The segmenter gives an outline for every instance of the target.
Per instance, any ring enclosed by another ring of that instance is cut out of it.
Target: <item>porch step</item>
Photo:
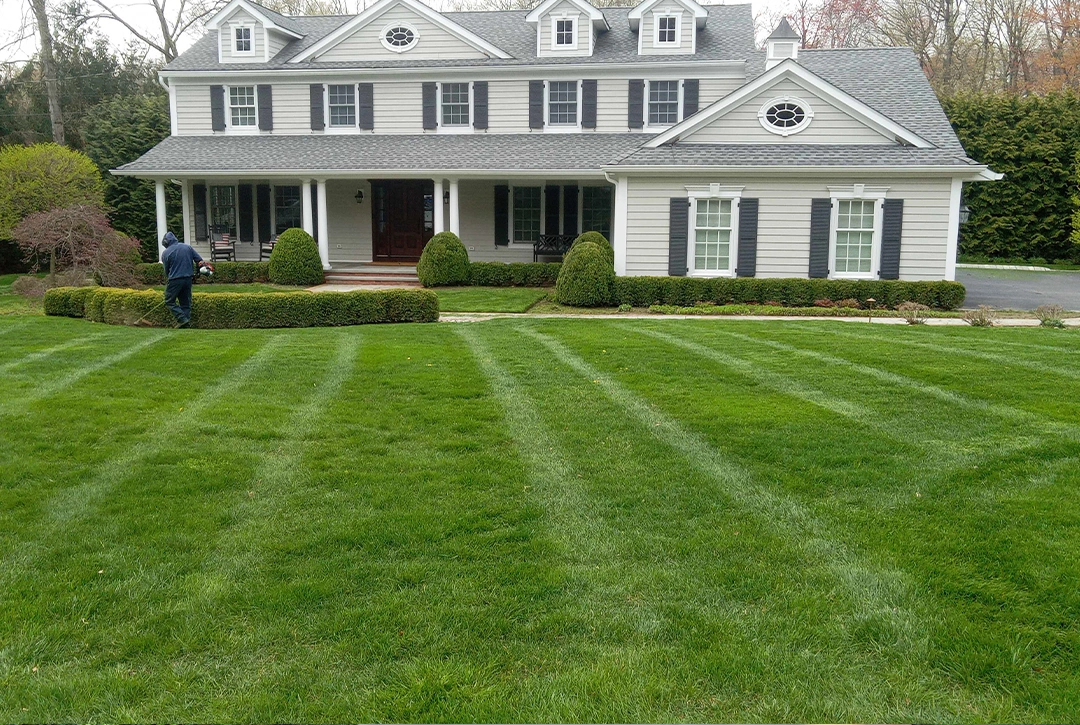
[[[414,266],[380,265],[360,265],[353,267],[335,268],[325,273],[325,279],[327,284],[377,285],[384,286],[388,285],[413,287],[421,286]]]

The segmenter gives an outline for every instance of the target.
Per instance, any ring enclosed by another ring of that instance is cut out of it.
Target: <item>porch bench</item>
[[[562,256],[568,251],[577,235],[557,234],[542,234],[534,244],[534,262],[538,261],[539,256],[543,255],[548,256]]]

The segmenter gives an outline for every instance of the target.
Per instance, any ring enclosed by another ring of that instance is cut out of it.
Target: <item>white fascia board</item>
[[[443,169],[421,170],[360,169],[334,170],[256,170],[240,173],[235,170],[216,170],[212,171],[186,170],[135,171],[119,168],[109,170],[112,175],[150,179],[189,178],[207,178],[242,179],[313,178],[338,179],[379,178],[425,179],[453,176],[463,178],[496,179],[508,178],[549,179],[605,179],[605,174],[600,168],[583,170],[549,169],[524,170],[520,169]]]
[[[601,11],[584,0],[546,0],[531,11],[526,17],[526,22],[531,24],[538,23],[543,16],[547,14],[551,7],[562,2],[568,2],[579,8],[582,12],[588,16],[595,28],[599,23],[599,26],[605,29],[609,29],[609,26],[604,15]]]
[[[867,177],[881,174],[896,175],[924,175],[931,174],[958,178],[964,181],[996,180],[1002,176],[982,166],[921,165],[916,166],[824,165],[809,166],[805,165],[792,166],[786,165],[631,165],[613,164],[600,167],[607,173],[614,175],[641,174],[641,173],[686,176],[703,173],[747,174],[770,175],[775,173],[784,176],[803,175],[849,174],[855,172]]]
[[[770,85],[785,79],[801,81],[811,90],[857,119],[886,136],[898,138],[917,148],[935,148],[931,143],[798,64],[795,60],[787,59],[748,83],[702,110],[687,120],[673,127],[651,140],[646,147],[655,148],[695,132],[720,117],[760,91],[767,89]]]
[[[631,30],[637,30],[640,22],[645,13],[653,7],[663,1],[680,5],[694,15],[696,28],[700,29],[705,26],[708,16],[708,10],[693,0],[645,0],[643,2],[631,9],[628,15]]]
[[[266,16],[255,6],[245,0],[232,0],[225,7],[204,24],[207,29],[220,30],[220,24],[226,18],[237,8],[241,7],[262,23],[264,27],[272,29],[296,39],[300,39],[304,36],[294,31],[282,27],[276,24]]]
[[[327,50],[348,35],[372,22],[394,6],[402,5],[422,16],[437,26],[478,50],[498,58],[507,59],[512,58],[509,54],[427,6],[415,0],[381,0],[345,23],[303,52],[290,59],[289,63],[298,63],[309,59]]]

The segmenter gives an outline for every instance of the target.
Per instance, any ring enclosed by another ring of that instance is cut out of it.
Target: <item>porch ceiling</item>
[[[651,136],[639,134],[580,134],[462,134],[390,135],[356,134],[345,135],[171,136],[138,159],[113,171],[117,174],[138,176],[243,175],[247,174],[339,177],[348,175],[413,176],[449,175],[464,176],[523,173],[556,173],[600,176],[603,165],[615,163],[640,147]]]

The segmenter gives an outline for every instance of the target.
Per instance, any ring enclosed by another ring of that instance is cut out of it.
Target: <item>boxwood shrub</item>
[[[438,320],[438,298],[432,291],[413,289],[361,290],[348,292],[288,293],[193,293],[191,326],[204,329],[337,326],[397,322],[432,322]],[[82,288],[60,287],[46,292],[44,304],[46,314],[85,318],[97,322],[130,325],[144,317],[151,325],[169,327],[176,323],[170,312],[161,305],[162,293],[158,291],[109,288]]]
[[[269,259],[269,281],[277,284],[288,285],[311,286],[322,284],[324,280],[324,273],[317,243],[307,232],[298,228],[289,228],[279,236]]]
[[[514,263],[492,262],[472,262],[469,266],[468,284],[478,286],[488,286],[505,287],[509,286],[540,287],[555,286],[562,263]]]
[[[613,265],[603,247],[593,242],[584,242],[574,247],[566,254],[556,283],[555,294],[557,301],[563,304],[575,306],[592,307],[608,305],[612,303],[615,278]]]
[[[198,284],[268,283],[270,279],[269,274],[269,262],[234,262],[223,261],[212,263],[214,270],[214,274],[208,278],[197,274],[194,281]],[[161,263],[139,264],[135,271],[139,281],[144,284],[158,286],[165,284],[164,268]]]
[[[718,305],[775,303],[787,307],[810,307],[820,300],[838,301],[856,298],[864,307],[868,299],[873,298],[876,306],[893,308],[906,301],[918,302],[936,310],[954,310],[963,303],[967,292],[961,283],[948,281],[845,280],[789,278],[723,278],[707,279],[688,277],[617,277],[614,282],[614,303],[641,307],[664,305],[689,306],[701,301]]]
[[[441,232],[436,234],[426,243],[416,267],[418,279],[424,287],[461,285],[468,283],[470,270],[468,253],[458,236],[451,232]]]
[[[586,242],[591,242],[595,243],[603,249],[611,264],[614,265],[614,250],[608,239],[602,233],[595,231],[588,231],[579,235],[572,243],[568,253],[577,245]]]

